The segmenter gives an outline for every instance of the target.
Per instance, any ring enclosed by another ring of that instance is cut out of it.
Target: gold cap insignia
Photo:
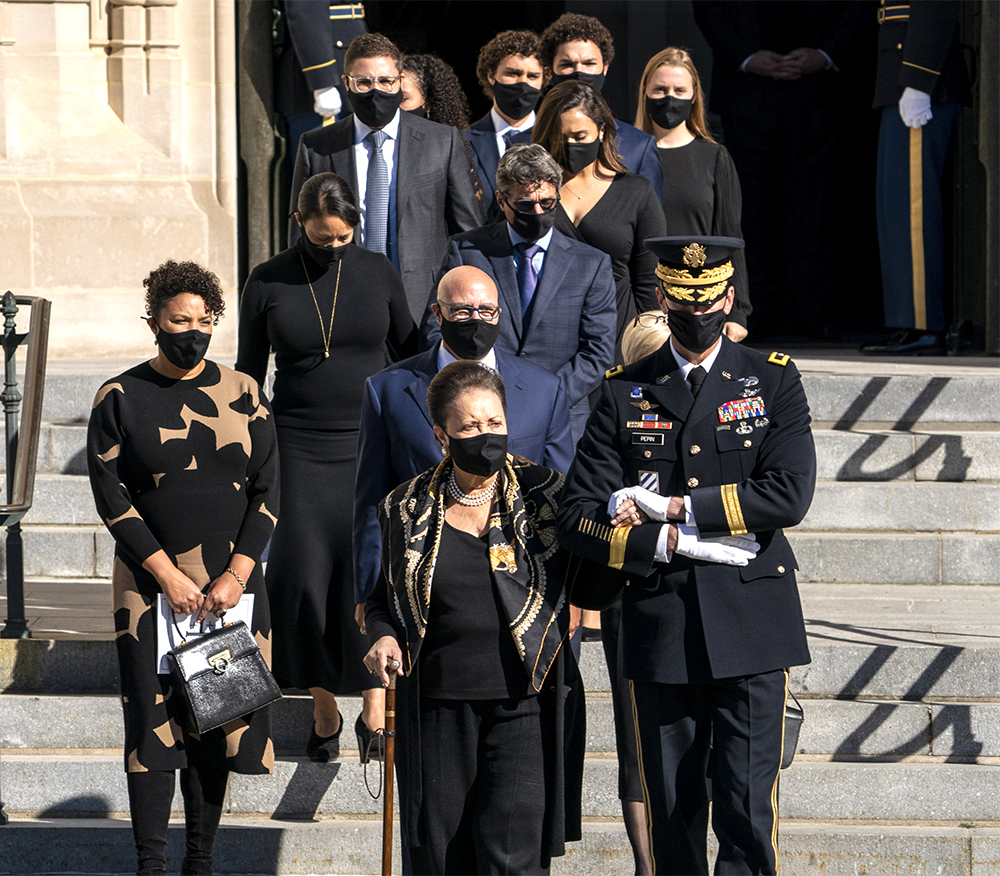
[[[700,268],[706,263],[706,246],[696,243],[692,243],[687,246],[683,247],[683,260],[685,265],[694,268]]]

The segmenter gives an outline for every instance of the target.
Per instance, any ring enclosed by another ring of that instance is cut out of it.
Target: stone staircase
[[[797,356],[813,412],[820,478],[810,514],[790,536],[796,551],[813,663],[793,670],[792,685],[806,711],[797,757],[780,784],[782,866],[784,874],[995,874],[1000,860],[1000,376],[993,362],[892,363]],[[0,794],[12,823],[0,829],[0,873],[128,873],[134,866],[120,749],[122,732],[113,641],[76,638],[0,642]],[[233,777],[215,861],[219,873],[375,873],[379,869],[380,803],[371,799],[346,730],[344,757],[335,764],[315,765],[298,757],[309,722],[309,700],[291,695],[273,711],[278,764],[274,777]],[[31,577],[99,580],[109,573],[112,544],[92,509],[82,452],[87,412],[95,388],[121,364],[104,362],[51,369],[35,506],[25,524],[26,566]],[[600,644],[584,644],[581,667],[588,694],[588,757],[586,765],[584,839],[553,864],[553,874],[632,873],[632,863],[616,797],[616,760],[606,671]],[[180,862],[184,830],[179,822],[172,830],[171,860]],[[361,701],[349,700],[343,714],[352,723]]]

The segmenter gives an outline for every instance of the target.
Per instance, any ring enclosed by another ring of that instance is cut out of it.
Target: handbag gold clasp
[[[216,674],[221,675],[225,673],[231,660],[231,653],[230,649],[226,649],[207,658],[208,662]]]

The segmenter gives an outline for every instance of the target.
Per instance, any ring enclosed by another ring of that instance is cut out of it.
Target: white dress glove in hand
[[[702,539],[697,527],[677,523],[677,542],[675,553],[695,559],[735,566],[746,566],[750,560],[755,558],[760,547],[752,533],[741,535]]]
[[[903,123],[909,128],[918,128],[927,124],[933,117],[931,106],[931,99],[928,93],[906,86],[899,102],[899,110]]]
[[[634,486],[621,489],[612,494],[608,508],[609,516],[614,517],[621,504],[627,499],[631,499],[653,521],[666,522],[670,497],[665,497],[638,486]]]
[[[313,90],[314,100],[314,111],[318,114],[326,118],[339,114],[342,108],[342,99],[336,86],[330,86],[329,88]]]

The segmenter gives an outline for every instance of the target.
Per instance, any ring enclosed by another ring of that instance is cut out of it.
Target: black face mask
[[[196,330],[190,330],[176,333],[168,332],[161,327],[156,336],[156,341],[168,361],[178,368],[187,371],[191,370],[197,366],[205,356],[211,339],[211,334]]]
[[[350,244],[342,245],[334,247],[317,245],[310,240],[302,228],[301,235],[296,245],[302,253],[306,255],[325,271],[335,262],[341,259]]]
[[[573,73],[567,74],[553,74],[550,81],[552,87],[566,81],[578,81],[591,86],[596,92],[601,92],[605,79],[605,73],[601,73],[597,74],[574,71]]]
[[[501,83],[496,81],[490,84],[498,110],[510,119],[520,120],[528,116],[535,108],[541,96],[541,90],[526,82],[519,82],[511,84]]]
[[[556,218],[556,208],[544,213],[520,213],[511,207],[512,217],[510,224],[514,231],[526,241],[535,241],[545,236],[553,226]]]
[[[411,110],[406,111],[415,116],[423,118],[427,118],[427,115],[425,105],[422,105]]]
[[[682,99],[672,96],[657,98],[651,98],[647,96],[645,100],[646,109],[653,122],[661,128],[672,129],[686,121],[690,113],[693,103],[693,99]]]
[[[695,314],[685,310],[667,310],[668,326],[677,343],[692,353],[700,354],[711,347],[721,336],[727,316],[723,308],[717,311],[700,314]]]
[[[481,360],[486,356],[497,340],[500,328],[499,320],[495,323],[490,323],[481,319],[471,319],[464,322],[450,321],[443,317],[440,328],[443,341],[457,358],[465,360]]]
[[[372,87],[370,91],[363,93],[348,91],[349,98],[354,113],[361,122],[370,128],[379,129],[388,124],[393,118],[404,98],[401,90],[394,93],[384,92]]]
[[[498,472],[503,466],[507,452],[508,438],[507,434],[487,432],[476,436],[467,438],[458,438],[449,436],[449,451],[457,468],[467,473],[483,477],[488,477]]]
[[[603,140],[599,138],[591,143],[566,143],[564,147],[565,151],[566,168],[570,174],[574,175],[595,161],[599,155]]]

